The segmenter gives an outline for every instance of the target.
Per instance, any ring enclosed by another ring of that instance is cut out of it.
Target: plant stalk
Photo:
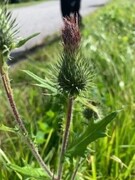
[[[39,153],[37,148],[35,146],[31,139],[29,138],[28,133],[25,127],[23,122],[20,117],[20,115],[17,108],[16,103],[15,103],[12,91],[9,78],[8,75],[8,73],[4,70],[3,65],[0,69],[0,73],[2,80],[3,85],[8,99],[9,103],[15,119],[17,124],[18,124],[20,131],[20,132],[24,139],[26,144],[27,144],[31,151],[34,156],[40,165],[48,175],[49,175],[52,179],[53,175],[52,173],[44,162]]]
[[[74,99],[73,97],[69,97],[68,100],[67,116],[66,117],[66,125],[65,130],[63,135],[62,144],[61,150],[59,163],[58,174],[58,180],[61,180],[63,168],[63,163],[64,155],[66,151],[69,137],[70,128],[72,117],[73,105]]]
[[[76,175],[79,168],[82,162],[82,159],[79,158],[76,164],[76,166],[71,178],[71,180],[75,180]]]

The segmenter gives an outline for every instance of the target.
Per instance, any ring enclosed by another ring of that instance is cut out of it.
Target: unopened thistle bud
[[[63,51],[63,55],[62,53],[61,59],[58,66],[58,75],[57,79],[59,87],[62,92],[67,94],[71,96],[75,96],[79,95],[81,91],[85,91],[86,89],[89,85],[92,79],[92,75],[93,76],[91,69],[92,70],[90,61],[84,58],[80,51],[80,38],[81,40],[79,28],[77,22],[79,22],[72,17],[70,18],[64,19],[64,27],[62,30],[62,38],[63,42],[62,42],[64,50]]]
[[[79,47],[81,38],[79,29],[77,17],[76,19],[74,16],[70,16],[72,17],[64,18],[64,26],[62,30],[62,38],[63,42],[64,50],[70,53],[74,53]]]
[[[14,48],[14,37],[17,32],[17,29],[14,27],[16,26],[15,19],[12,20],[11,17],[12,16],[10,12],[8,12],[6,5],[2,5],[0,8],[0,52],[2,56],[8,56],[9,52]]]
[[[99,118],[98,117],[98,116],[96,112],[89,108],[85,108],[83,112],[84,117],[88,120],[95,119]]]
[[[0,67],[2,67],[4,63],[4,61],[6,61],[12,49],[18,48],[25,44],[26,42],[39,34],[40,33],[36,33],[26,38],[19,38],[15,39],[15,35],[16,37],[18,33],[17,23],[16,25],[16,19],[13,19],[12,17],[12,13],[8,11],[7,7],[8,1],[9,0],[5,0],[3,4],[0,7]]]

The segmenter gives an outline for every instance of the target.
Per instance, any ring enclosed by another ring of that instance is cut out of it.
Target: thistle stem
[[[61,180],[63,168],[63,161],[64,155],[66,151],[68,142],[69,136],[70,127],[72,118],[73,105],[74,99],[73,97],[69,97],[68,100],[68,106],[67,110],[66,125],[65,130],[63,135],[62,144],[61,150],[59,163],[58,176],[58,180]]]
[[[26,144],[27,144],[31,151],[34,156],[40,165],[44,170],[52,179],[53,175],[52,173],[44,162],[39,153],[37,148],[35,146],[31,139],[29,138],[28,133],[25,127],[23,122],[20,117],[20,115],[17,108],[16,103],[15,103],[12,91],[9,78],[8,75],[8,74],[3,68],[2,66],[0,69],[0,73],[2,80],[3,85],[8,99],[9,103],[15,119],[17,124],[18,124],[20,131],[20,132],[24,139]]]

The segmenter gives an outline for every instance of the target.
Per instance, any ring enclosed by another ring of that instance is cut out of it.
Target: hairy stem
[[[69,136],[70,127],[72,118],[73,102],[74,101],[73,97],[69,97],[68,102],[67,114],[66,121],[66,125],[62,141],[62,145],[61,150],[59,163],[58,176],[58,180],[61,180],[63,168],[63,163],[64,155],[66,151],[68,142]]]
[[[15,103],[11,87],[9,79],[8,74],[3,68],[2,66],[0,69],[0,73],[2,80],[3,85],[8,99],[9,103],[15,119],[17,124],[18,124],[20,131],[20,132],[24,139],[26,144],[27,144],[31,151],[34,156],[40,165],[48,175],[49,175],[52,179],[53,175],[52,173],[44,162],[39,153],[37,148],[35,146],[31,139],[29,138],[28,133],[25,127],[23,122],[20,117],[18,110],[16,106],[16,103]]]

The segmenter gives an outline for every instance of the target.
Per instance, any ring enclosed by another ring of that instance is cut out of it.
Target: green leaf
[[[37,178],[48,177],[47,173],[46,175],[45,172],[40,168],[34,168],[28,165],[23,167],[21,167],[17,165],[13,164],[9,164],[10,165],[8,165],[10,169],[11,167],[11,169],[20,173],[28,176]]]
[[[35,85],[46,89],[50,91],[52,92],[50,93],[57,94],[57,88],[55,88],[55,83],[51,82],[48,78],[43,79],[31,72],[27,70],[23,70],[23,72],[24,72],[40,83],[41,84],[35,84]]]
[[[10,161],[2,149],[0,147],[0,160],[5,159],[3,160],[7,163],[10,163]]]
[[[1,126],[0,124],[0,131],[3,131],[16,133],[18,131],[14,128],[11,128],[6,126],[2,124]]]
[[[2,162],[6,167],[9,163],[10,165],[10,161],[2,149],[0,147],[0,162]],[[22,179],[21,175],[17,172],[15,171],[16,174],[20,180],[22,180]]]
[[[16,46],[17,48],[22,46],[23,45],[28,41],[36,36],[40,34],[41,33],[36,33],[24,39],[22,39],[18,42]]]
[[[101,120],[94,121],[90,121],[90,123],[89,123],[87,128],[83,134],[79,137],[73,141],[73,143],[69,147],[67,151],[66,155],[70,157],[79,156],[84,156],[84,153],[88,145],[92,142],[98,139],[99,138],[105,137],[106,135],[106,126],[115,118],[118,113],[119,112],[113,112]]]

